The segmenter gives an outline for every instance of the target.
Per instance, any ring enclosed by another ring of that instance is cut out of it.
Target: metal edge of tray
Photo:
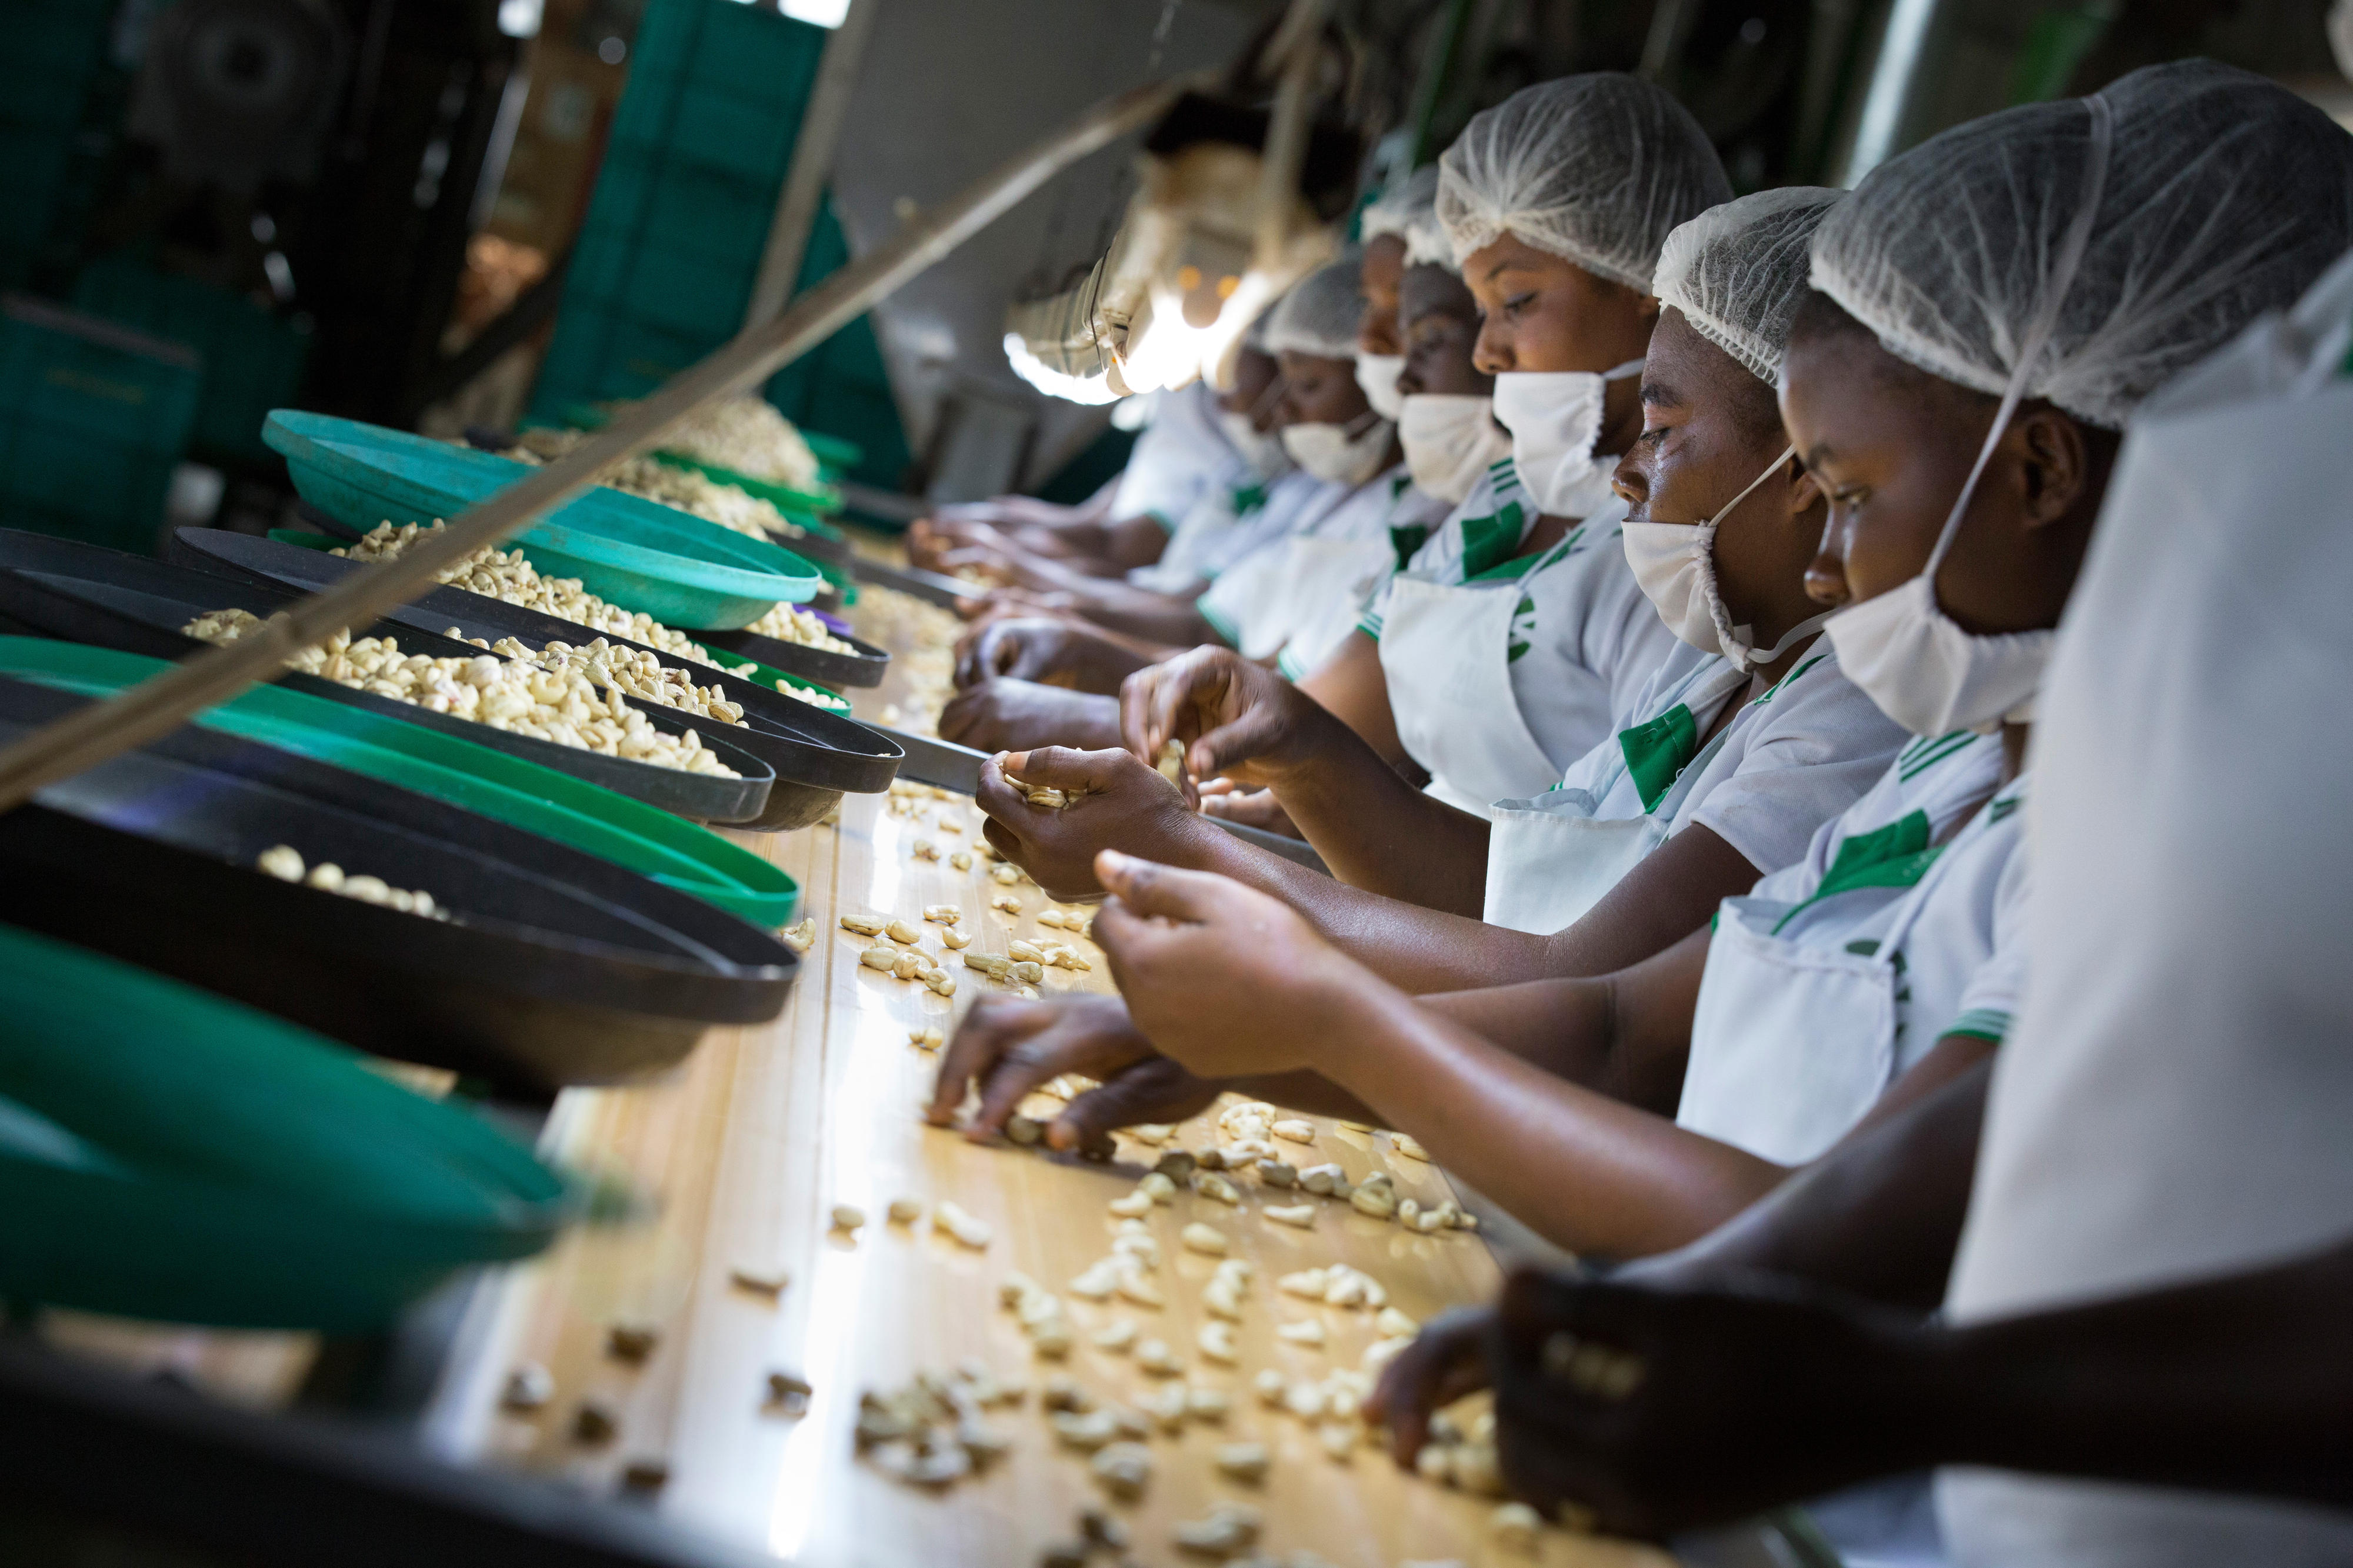
[[[990,754],[941,740],[876,724],[870,727],[898,743],[907,754],[900,771],[904,777],[965,795],[976,794],[981,765]],[[1310,844],[1211,816],[1204,817],[1235,837],[1308,868],[1329,875],[1328,868]]]
[[[931,572],[892,566],[855,554],[849,563],[852,574],[862,583],[902,592],[944,608],[954,609],[960,601],[974,598],[987,591],[980,586]]]

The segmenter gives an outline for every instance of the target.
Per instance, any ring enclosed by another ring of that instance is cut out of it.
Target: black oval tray
[[[830,813],[843,793],[871,794],[887,790],[905,755],[896,742],[845,715],[823,710],[721,670],[688,664],[697,683],[720,685],[728,700],[743,707],[750,733],[736,733],[736,742],[755,751],[776,773],[770,808],[756,821],[730,825],[775,831],[807,826]],[[174,532],[168,559],[194,569],[264,585],[275,591],[307,594],[364,568],[363,564],[279,541],[215,530],[184,528]],[[617,646],[646,649],[676,665],[677,657],[640,643],[464,589],[446,585],[433,588],[386,617],[406,626],[437,633],[452,625],[491,641],[510,635],[534,649],[554,639],[577,645],[601,635]]]
[[[710,1026],[762,1023],[780,1013],[798,968],[793,953],[768,934],[712,905],[574,848],[374,778],[207,730],[189,726],[39,793],[35,803],[0,817],[0,919],[90,946],[259,1007],[371,1052],[484,1077],[501,1088],[543,1093],[565,1084],[623,1080],[675,1064]],[[282,842],[305,856],[427,893],[459,917],[445,923],[277,879],[252,868],[259,851]],[[0,738],[11,738],[81,707],[83,699],[23,682],[0,679]]]
[[[177,630],[200,612],[235,607],[266,617],[293,603],[296,595],[272,586],[239,582],[75,542],[0,529],[0,619],[33,633],[177,661],[205,645]],[[278,684],[434,730],[550,767],[693,819],[731,823],[756,819],[765,810],[776,780],[771,767],[732,739],[735,726],[650,703],[639,705],[655,728],[676,736],[692,730],[739,777],[694,773],[539,740],[290,670],[277,678]],[[402,624],[379,621],[353,634],[396,637],[405,653],[468,658],[481,652],[472,645]]]
[[[810,647],[742,630],[694,633],[696,640],[821,684],[841,687],[870,688],[881,685],[888,671],[889,653],[854,637],[845,638],[859,651],[849,654]]]
[[[858,651],[850,655],[744,632],[697,632],[691,635],[706,646],[724,648],[796,676],[825,685],[866,688],[880,685],[886,677],[891,655],[885,650],[854,637],[847,638]],[[847,567],[855,554],[847,542],[828,540],[814,534],[797,537],[771,532],[768,537],[782,547]],[[355,542],[361,531],[305,502],[298,503],[297,513],[308,527],[339,540]],[[481,447],[477,431],[468,432],[469,442]],[[503,451],[503,447],[484,447],[486,450]]]

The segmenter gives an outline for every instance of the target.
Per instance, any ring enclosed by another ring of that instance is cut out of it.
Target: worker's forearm
[[[1228,876],[1283,900],[1304,915],[1322,935],[1393,985],[1413,994],[1506,984],[1551,975],[1550,939],[1488,925],[1473,918],[1434,910],[1349,886],[1328,876],[1222,834],[1198,839],[1183,865]]]
[[[2342,1328],[2353,1302],[2353,1250],[2344,1246],[2283,1266],[1953,1330],[1930,1331],[1900,1368],[1919,1409],[1941,1432],[1936,1460],[2289,1498],[2341,1507],[2353,1503],[2353,1348]]]
[[[1392,768],[1410,761],[1398,737],[1377,643],[1363,630],[1351,631],[1336,651],[1296,683],[1298,689],[1354,731]]]
[[[1430,909],[1476,918],[1483,909],[1489,824],[1412,787],[1364,741],[1335,720],[1321,723],[1315,756],[1289,771],[1273,784],[1276,799],[1339,879],[1356,888]]]
[[[1599,975],[1627,968],[1667,949],[1712,920],[1724,898],[1746,894],[1761,873],[1736,849],[1705,826],[1693,826],[1673,835],[1635,866],[1580,919],[1552,939],[1550,973],[1564,975]]]
[[[1158,563],[1171,537],[1171,529],[1149,513],[1112,523],[1103,531],[1102,558],[1123,572]]]
[[[1754,1269],[1789,1275],[1889,1304],[1926,1311],[1942,1301],[1968,1200],[1992,1064],[1988,1062],[1879,1125],[1858,1132],[1802,1170],[1761,1202],[1693,1247],[1642,1267],[1644,1274],[1697,1281],[1727,1269]]]
[[[1197,608],[1192,599],[1150,593],[1121,581],[1097,580],[1076,589],[1075,611],[1092,622],[1117,633],[1180,649],[1209,644],[1222,646],[1223,640]]]
[[[1782,1169],[1565,1080],[1486,1042],[1388,987],[1373,987],[1338,1003],[1324,1073],[1375,1110],[1378,1122],[1409,1132],[1443,1165],[1555,1243],[1582,1253],[1633,1258],[1681,1245],[1723,1223],[1782,1178]]]

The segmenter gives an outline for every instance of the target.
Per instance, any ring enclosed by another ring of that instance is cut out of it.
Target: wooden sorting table
[[[1344,1260],[1383,1280],[1396,1307],[1418,1319],[1491,1294],[1499,1274],[1484,1246],[1468,1232],[1420,1237],[1324,1200],[1312,1233],[1261,1221],[1253,1187],[1240,1211],[1186,1193],[1154,1213],[1166,1308],[1086,1302],[1061,1288],[1110,1249],[1114,1223],[1104,1204],[1129,1191],[1155,1152],[1125,1138],[1111,1168],[1009,1147],[980,1147],[918,1120],[937,1058],[909,1044],[911,1028],[953,1022],[993,981],[948,963],[960,985],[953,1002],[862,966],[842,912],[918,917],[924,904],[958,903],[978,951],[1000,952],[1052,903],[1024,882],[1018,918],[992,910],[984,859],[967,872],[911,856],[918,837],[950,849],[977,838],[981,816],[963,797],[894,816],[882,797],[846,797],[837,827],[738,838],[797,878],[819,931],[786,1013],[768,1026],[717,1031],[665,1082],[562,1095],[543,1143],[548,1156],[637,1184],[659,1207],[646,1224],[577,1234],[478,1293],[427,1423],[427,1442],[445,1458],[507,1465],[609,1489],[633,1460],[662,1461],[669,1479],[649,1506],[690,1529],[808,1564],[1029,1564],[1045,1544],[1071,1538],[1078,1508],[1101,1500],[1082,1456],[1055,1445],[1034,1389],[1062,1371],[1102,1397],[1131,1403],[1153,1384],[1126,1357],[1093,1349],[1087,1331],[1124,1315],[1183,1354],[1189,1376],[1232,1391],[1227,1420],[1151,1440],[1156,1472],[1145,1498],[1125,1508],[1139,1563],[1177,1561],[1168,1529],[1229,1498],[1264,1510],[1263,1552],[1307,1549],[1345,1568],[1383,1568],[1412,1559],[1526,1563],[1489,1547],[1483,1526],[1493,1505],[1403,1475],[1370,1447],[1336,1464],[1303,1423],[1260,1405],[1248,1384],[1260,1367],[1314,1379],[1356,1362],[1375,1335],[1370,1317],[1277,1295],[1276,1275]],[[940,1494],[900,1485],[854,1455],[858,1395],[970,1359],[1031,1383],[1031,1397],[988,1418],[1015,1439],[1012,1453]],[[1193,1218],[1217,1226],[1260,1270],[1239,1335],[1243,1364],[1221,1369],[1198,1354],[1198,1292],[1215,1261],[1183,1249],[1176,1233]],[[1060,1365],[1035,1361],[997,1288],[1017,1268],[1065,1297],[1079,1342]],[[1392,1171],[1400,1194],[1436,1203],[1448,1192],[1435,1168],[1389,1153],[1386,1141],[1319,1122],[1318,1144],[1297,1159]],[[985,1251],[883,1217],[893,1197],[955,1201],[995,1228]],[[1275,1463],[1262,1488],[1229,1483],[1209,1464],[1216,1444],[1254,1437],[1269,1443]],[[1645,1550],[1547,1532],[1543,1563],[1614,1564],[1667,1561]],[[529,1417],[500,1407],[510,1369],[528,1361],[553,1373],[556,1397]],[[816,1388],[806,1415],[787,1419],[765,1402],[771,1369],[801,1372]],[[584,1398],[618,1415],[615,1440],[584,1446],[570,1430]],[[1313,1352],[1275,1339],[1274,1322],[1313,1314],[1326,1320],[1328,1348]],[[658,1342],[638,1365],[607,1353],[615,1322],[651,1326]],[[1076,938],[1097,965],[1087,973],[1049,969],[1045,989],[1111,989],[1098,950]],[[775,1298],[730,1281],[737,1268],[786,1270],[791,1282]],[[911,698],[896,670],[890,684],[855,696],[865,716]],[[870,1216],[855,1237],[829,1230],[830,1209],[846,1202]],[[1179,1129],[1185,1147],[1214,1142],[1210,1116]]]

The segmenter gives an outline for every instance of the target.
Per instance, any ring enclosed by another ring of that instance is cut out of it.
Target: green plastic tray
[[[448,735],[301,692],[265,684],[199,716],[205,726],[395,784],[597,856],[768,929],[797,920],[801,889],[783,870],[700,826],[583,781]],[[168,668],[164,661],[116,650],[31,637],[0,637],[0,673],[79,695],[106,697]]]
[[[723,630],[743,627],[780,601],[804,602],[822,590],[825,579],[804,560],[776,544],[744,536],[664,505],[600,487],[567,503],[518,536],[543,570],[580,578],[590,590],[615,604],[682,628]],[[269,415],[263,439],[285,457],[297,490],[304,499],[347,525],[364,531],[385,521],[404,524],[449,518],[529,474],[528,467],[495,455],[358,422],[281,408]]]
[[[178,1322],[351,1332],[379,1327],[459,1268],[524,1258],[543,1249],[577,1206],[573,1190],[526,1150],[471,1113],[420,1097],[362,1068],[357,1054],[269,1016],[73,946],[0,925],[0,1298]]]

